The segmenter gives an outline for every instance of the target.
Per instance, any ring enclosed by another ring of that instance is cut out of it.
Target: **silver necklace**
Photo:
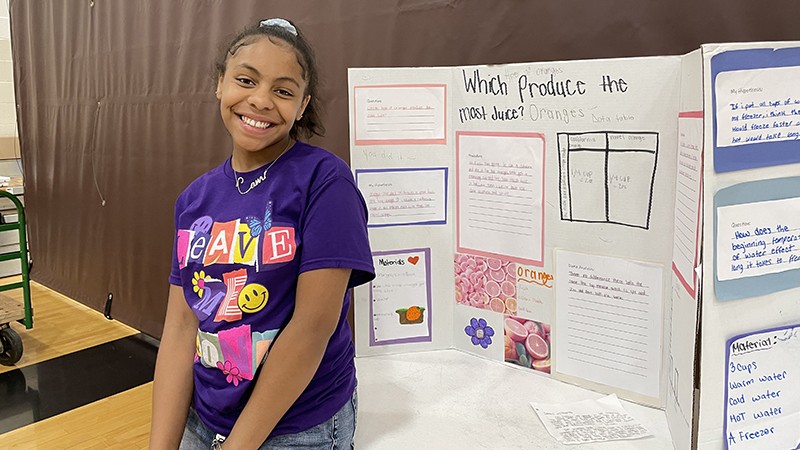
[[[236,181],[236,187],[238,192],[242,195],[244,195],[257,186],[266,179],[267,172],[277,161],[280,157],[288,151],[292,144],[292,140],[290,139],[287,144],[287,147],[267,166],[262,174],[250,183],[250,187],[245,191],[243,192],[239,185],[245,181],[242,177],[239,176],[231,163],[231,168],[234,174]]]

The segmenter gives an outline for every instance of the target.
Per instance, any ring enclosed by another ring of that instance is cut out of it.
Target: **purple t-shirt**
[[[299,142],[275,162],[264,177],[264,167],[248,173],[238,173],[242,193],[253,186],[245,196],[238,192],[229,160],[195,180],[177,199],[175,211],[176,234],[170,283],[182,286],[186,300],[199,319],[199,326],[194,368],[194,406],[200,418],[213,432],[228,435],[251,394],[254,380],[272,342],[289,321],[294,309],[298,275],[306,271],[324,268],[352,268],[348,287],[364,284],[375,277],[367,235],[365,204],[344,161],[325,150]],[[301,432],[328,420],[350,399],[355,385],[354,349],[346,316],[350,303],[349,291],[344,298],[340,319],[317,372],[305,390],[276,426],[271,436]]]

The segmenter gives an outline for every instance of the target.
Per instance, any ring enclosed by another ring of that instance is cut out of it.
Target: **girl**
[[[294,25],[284,19],[270,19],[248,28],[233,40],[216,64],[221,117],[234,141],[232,155],[226,162],[195,180],[177,199],[175,211],[176,234],[167,313],[154,376],[151,449],[215,449],[352,448],[356,408],[354,352],[346,316],[350,303],[347,289],[375,278],[366,230],[366,208],[347,165],[333,154],[295,139],[323,133],[319,118],[317,68],[311,47]]]

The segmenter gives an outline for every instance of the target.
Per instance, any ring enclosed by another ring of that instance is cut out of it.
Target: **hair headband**
[[[298,35],[297,30],[290,22],[284,19],[280,18],[272,18],[270,19],[263,20],[259,23],[259,27],[269,26],[273,26],[277,27],[282,28],[288,31],[296,37]]]

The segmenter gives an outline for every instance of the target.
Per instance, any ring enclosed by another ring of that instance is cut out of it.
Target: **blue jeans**
[[[350,450],[354,449],[353,437],[355,432],[357,411],[357,395],[355,390],[350,402],[346,403],[331,419],[307,430],[298,433],[271,437],[260,446],[258,450]],[[191,407],[179,450],[209,450],[216,434],[204,425],[193,408]]]

